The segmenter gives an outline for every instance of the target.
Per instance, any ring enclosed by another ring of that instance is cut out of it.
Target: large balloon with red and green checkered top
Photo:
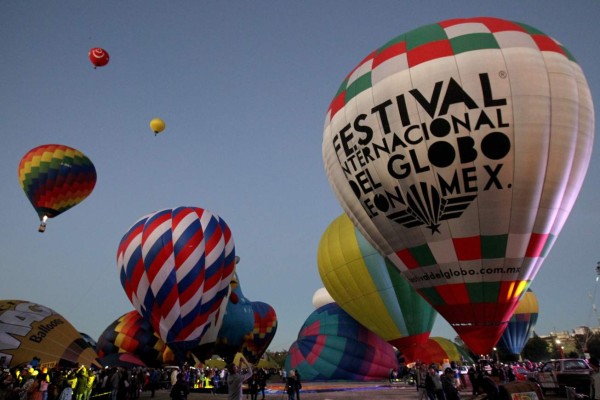
[[[491,353],[520,299],[535,276],[565,222],[582,185],[590,159],[594,132],[594,114],[591,94],[584,75],[571,53],[560,43],[529,25],[495,18],[479,17],[449,20],[424,26],[397,37],[370,54],[348,74],[328,108],[324,129],[323,158],[328,179],[343,208],[368,241],[383,255],[388,257],[425,299],[449,322],[474,353]]]

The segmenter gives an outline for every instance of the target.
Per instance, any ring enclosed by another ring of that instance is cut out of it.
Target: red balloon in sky
[[[101,67],[107,65],[109,61],[109,55],[104,49],[100,48],[92,48],[89,52],[89,58],[91,62],[94,66],[94,68],[99,67]]]

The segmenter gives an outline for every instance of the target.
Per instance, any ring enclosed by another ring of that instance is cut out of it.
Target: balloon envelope
[[[166,127],[165,123],[162,119],[158,118],[155,118],[150,121],[150,126],[151,130],[155,133],[155,135],[162,132],[165,128]]]
[[[140,367],[144,368],[147,367],[143,361],[139,359],[135,354],[123,353],[115,353],[109,354],[99,359],[99,361],[105,368],[112,367],[133,368]]]
[[[529,288],[519,302],[518,305],[508,323],[506,329],[503,333],[497,346],[502,352],[513,354],[520,354],[531,335],[538,318],[538,303],[535,295]]]
[[[338,305],[360,323],[397,348],[406,356],[414,346],[427,341],[437,314],[434,310],[417,292],[391,263],[379,254],[375,248],[366,241],[362,235],[354,226],[346,214],[342,214],[329,225],[321,239],[318,250],[318,264],[320,276],[326,288]]]
[[[315,309],[319,308],[324,305],[327,304],[335,302],[335,301],[331,296],[325,287],[321,287],[323,288],[320,288],[313,294],[312,303],[315,308]]]
[[[342,207],[371,244],[388,257],[419,292],[451,324],[471,350],[482,355],[490,352],[500,337],[518,301],[535,276],[565,222],[583,182],[591,154],[594,130],[594,113],[590,91],[580,66],[561,44],[528,25],[495,18],[480,17],[450,20],[424,26],[397,37],[373,52],[348,74],[329,107],[324,128],[323,155],[327,176]]]
[[[10,368],[27,364],[35,357],[39,358],[41,364],[49,367],[56,364],[72,367],[84,364],[89,367],[93,365],[100,366],[96,360],[97,354],[87,341],[82,338],[76,328],[55,311],[42,305],[22,300],[0,300],[0,356],[6,357],[6,362]]]
[[[19,180],[22,188],[42,221],[48,218],[53,218],[78,204],[91,194],[96,182],[96,170],[90,159],[78,150],[65,145],[53,144],[45,144],[32,149],[21,158],[18,169]]]
[[[223,302],[227,302],[230,281],[235,267],[235,248],[229,227],[221,218],[204,209],[193,207],[180,207],[173,209],[165,209],[143,217],[133,225],[123,237],[117,251],[117,261],[122,286],[133,305],[143,318],[149,321],[157,334],[174,352],[178,360],[183,360],[187,351],[199,345],[204,335],[218,327],[220,307]]]
[[[100,336],[97,342],[96,349],[98,356],[102,358],[109,355],[119,353],[127,353],[135,356],[141,360],[146,366],[155,367],[160,367],[163,363],[163,354],[167,346],[154,331],[149,321],[145,320],[138,312],[134,310],[123,315],[116,320],[107,327]]]
[[[427,340],[427,342],[418,346],[420,347],[412,354],[410,358],[406,358],[407,363],[418,361],[429,364],[432,363],[436,363],[440,365],[444,364],[445,360],[457,362],[461,364],[468,364],[472,365],[474,362],[466,349],[447,339],[442,337],[432,337]]]
[[[101,67],[107,65],[109,61],[109,54],[104,49],[100,48],[92,48],[89,52],[89,57],[90,61],[94,66],[94,68],[99,67]]]
[[[229,299],[221,327],[218,334],[215,349],[215,353],[222,357],[227,363],[231,363],[236,354],[241,351],[246,336],[252,332],[254,325],[254,312],[250,300],[245,297],[243,293],[236,273],[234,273],[232,288],[232,293]]]
[[[399,368],[394,348],[374,333],[370,331],[360,324],[334,302],[321,307],[313,312],[307,319],[301,328],[297,339],[290,348],[285,363],[285,370],[295,369],[300,373],[301,379],[306,381],[339,380],[367,381],[384,379],[388,377],[390,370]]]
[[[254,315],[254,325],[252,331],[245,336],[242,347],[242,353],[250,363],[255,364],[260,360],[272,341],[276,333],[278,324],[276,312],[272,306],[266,303],[258,301],[252,301],[251,305]]]

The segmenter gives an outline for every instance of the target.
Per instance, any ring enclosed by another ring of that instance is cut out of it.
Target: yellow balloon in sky
[[[150,121],[150,127],[155,134],[156,135],[162,132],[165,128],[165,123],[162,119],[158,118],[155,118]]]

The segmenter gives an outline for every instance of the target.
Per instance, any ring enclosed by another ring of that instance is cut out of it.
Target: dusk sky
[[[275,308],[280,323],[270,350],[289,349],[306,317],[313,311],[312,296],[322,286],[317,267],[317,246],[324,230],[343,211],[328,183],[323,164],[321,148],[326,111],[343,79],[369,53],[398,35],[428,23],[459,17],[492,16],[527,23],[560,41],[574,55],[587,77],[598,115],[600,99],[599,1],[390,1],[175,1],[6,1],[0,2],[0,129],[4,143],[0,150],[1,215],[0,234],[0,298],[34,301],[56,310],[81,331],[95,339],[119,316],[134,309],[120,284],[116,262],[117,246],[122,236],[137,219],[156,210],[190,205],[207,209],[223,218],[231,228],[240,260],[237,271],[243,293],[249,300],[266,302]],[[600,219],[599,204],[600,154],[596,140],[586,179],[572,213],[531,287],[539,301],[539,316],[535,331],[541,335],[585,325],[600,326],[592,307],[596,285],[596,265],[600,258]],[[92,159],[99,177],[91,197],[49,222],[45,234],[38,233],[39,218],[20,187],[16,171],[21,157],[32,148],[50,142],[75,147]],[[110,64],[94,70],[87,51],[100,46],[110,53]],[[452,339],[457,335],[440,316],[431,334]],[[155,137],[147,124],[155,116],[166,120],[166,131]]]

